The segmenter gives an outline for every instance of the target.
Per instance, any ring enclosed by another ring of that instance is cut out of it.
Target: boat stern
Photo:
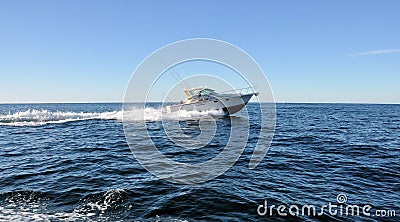
[[[166,106],[166,110],[169,115],[171,112],[171,106]]]

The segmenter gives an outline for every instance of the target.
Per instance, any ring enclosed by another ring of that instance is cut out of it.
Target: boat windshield
[[[208,88],[207,88],[205,89],[204,89],[199,92],[199,96],[206,96],[213,95],[215,92],[216,91]]]

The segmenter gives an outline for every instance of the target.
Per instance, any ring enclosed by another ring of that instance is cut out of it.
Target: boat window
[[[199,96],[208,96],[214,94],[215,91],[211,89],[204,89],[202,90],[201,90],[199,94],[201,95]]]

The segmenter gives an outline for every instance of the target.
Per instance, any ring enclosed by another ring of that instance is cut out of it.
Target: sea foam
[[[74,121],[91,120],[99,119],[100,120],[111,120],[113,119],[118,120],[122,120],[122,111],[98,112],[83,112],[61,111],[55,111],[43,110],[29,109],[24,111],[20,111],[3,115],[0,115],[0,125],[21,126],[38,126],[46,124],[52,124],[70,122]]]
[[[173,120],[179,120],[198,119],[204,116],[219,116],[224,114],[222,110],[212,110],[200,112],[198,111],[188,111],[182,110],[178,112],[170,114],[167,114],[163,108],[158,108],[149,107],[145,108],[134,108],[123,111],[91,112],[54,111],[44,110],[30,109],[23,111],[17,111],[17,112],[0,115],[0,126],[39,126],[47,124],[57,124],[76,121],[99,120],[134,121],[150,121]]]

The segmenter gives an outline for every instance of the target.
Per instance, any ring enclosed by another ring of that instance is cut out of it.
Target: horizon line
[[[400,105],[400,102],[389,102],[391,103],[383,102],[318,102],[290,101],[291,102],[283,101],[278,101],[274,103],[277,104],[364,104],[369,105],[367,104],[374,105]],[[124,104],[124,102],[118,101],[120,102],[114,101],[108,101],[92,102],[94,101],[88,102],[70,102],[66,101],[68,102],[4,102],[6,103],[0,102],[0,105],[15,105],[46,104]],[[164,103],[161,101],[149,101],[146,103]],[[257,103],[259,102],[248,102],[251,104]],[[271,103],[269,102],[260,102],[261,104],[264,103]],[[144,103],[142,102],[131,102],[134,103]]]

